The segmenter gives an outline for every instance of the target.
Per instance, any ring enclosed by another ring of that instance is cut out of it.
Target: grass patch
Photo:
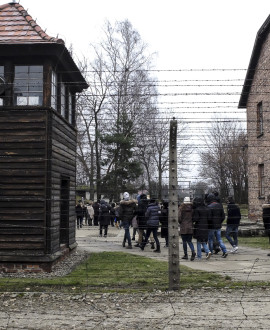
[[[244,236],[242,237],[238,237],[239,244],[240,246],[242,245],[252,247],[254,248],[269,249],[270,247],[268,235],[267,237],[263,236],[254,236],[248,237]]]
[[[146,257],[128,254],[120,252],[103,252],[101,253],[94,253],[84,262],[76,268],[73,272],[66,276],[49,279],[21,278],[0,278],[0,292],[5,292],[9,291],[16,292],[25,292],[29,291],[34,292],[58,292],[77,293],[96,292],[100,293],[109,292],[127,293],[140,292],[149,292],[157,290],[164,291],[168,289],[168,263],[163,261],[157,261]],[[222,288],[225,287],[235,288],[243,287],[245,283],[232,281],[229,276],[224,277],[215,273],[193,270],[187,267],[180,265],[180,285],[181,289],[192,288],[194,289],[204,287]],[[266,286],[270,285],[265,283],[257,283],[251,282],[248,286]]]

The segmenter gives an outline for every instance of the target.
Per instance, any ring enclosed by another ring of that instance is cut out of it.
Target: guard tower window
[[[52,72],[51,89],[51,107],[56,110],[57,108],[57,75],[53,70]]]
[[[73,118],[73,111],[72,96],[71,92],[69,90],[68,95],[68,120],[70,124],[72,124]]]
[[[0,66],[0,106],[3,106],[3,100],[5,88],[4,87],[5,83],[4,76],[4,66]]]
[[[43,66],[37,66],[17,65],[15,67],[14,90],[14,105],[23,106],[29,105],[32,106],[43,106]]]
[[[61,114],[65,119],[66,107],[66,88],[64,83],[62,81],[60,85],[61,97]]]

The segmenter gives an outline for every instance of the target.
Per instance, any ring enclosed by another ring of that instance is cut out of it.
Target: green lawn
[[[243,245],[256,248],[266,249],[270,249],[269,238],[264,236],[253,236],[249,237],[238,237],[239,244],[240,246]]]
[[[135,292],[150,292],[156,290],[161,290],[163,291],[168,289],[168,262],[158,261],[146,257],[133,255],[119,252],[92,253],[89,258],[79,266],[70,274],[64,277],[60,277],[51,279],[17,278],[0,278],[0,292],[12,291],[19,292],[60,292],[76,293],[97,292],[101,293],[106,292],[130,293]],[[243,287],[247,283],[236,282],[232,281],[229,276],[225,277],[214,273],[193,270],[187,267],[180,265],[180,289],[192,288],[211,287],[215,288],[232,287]],[[270,283],[249,283],[248,286],[262,285],[269,287]]]

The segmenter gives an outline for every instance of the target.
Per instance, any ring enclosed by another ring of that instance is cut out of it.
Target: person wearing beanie
[[[190,200],[190,197],[185,197],[183,203],[180,205],[178,215],[178,219],[180,226],[180,235],[181,235],[184,252],[184,257],[183,255],[182,259],[188,259],[187,245],[191,250],[192,254],[191,255],[191,259],[189,260],[193,261],[194,260],[196,255],[193,243],[192,242],[193,229],[192,214],[192,204]]]
[[[127,247],[128,249],[132,249],[131,239],[130,234],[129,228],[131,224],[133,218],[137,213],[137,209],[136,200],[130,199],[130,196],[128,192],[124,192],[123,196],[123,200],[120,203],[120,205],[118,209],[118,215],[123,227],[125,231],[124,237],[122,245],[124,248],[127,240],[128,241],[128,245]]]

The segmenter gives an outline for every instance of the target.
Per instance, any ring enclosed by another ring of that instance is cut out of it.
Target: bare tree
[[[109,85],[109,77],[104,70],[102,57],[96,52],[96,60],[90,64],[86,58],[79,62],[79,66],[89,84],[89,89],[85,92],[81,93],[77,101],[77,112],[78,146],[77,151],[78,159],[88,176],[91,188],[90,193],[90,198],[94,200],[94,190],[96,189],[97,196],[100,197],[101,189],[101,158],[102,146],[100,142],[100,137],[103,123],[102,120],[102,116],[107,100],[106,101]]]
[[[137,135],[141,125],[152,110],[157,93],[148,71],[151,64],[152,55],[146,55],[147,46],[143,43],[139,34],[133,28],[129,21],[117,22],[114,26],[107,21],[104,32],[105,38],[98,46],[91,46],[97,60],[90,64],[86,61],[81,63],[81,67],[85,69],[90,88],[86,93],[81,95],[78,104],[78,128],[79,132],[78,159],[89,176],[91,182],[95,182],[98,195],[100,195],[101,189],[112,198],[119,198],[119,192],[127,187],[140,175],[142,168],[135,155]]]
[[[221,120],[215,119],[208,133],[204,138],[206,146],[206,150],[201,152],[200,156],[202,164],[200,171],[200,175],[206,179],[210,178],[212,180],[212,184],[220,191],[220,195],[223,200],[227,197],[232,189],[237,202],[245,202],[247,187],[247,170],[245,165],[247,162],[245,149],[246,143],[246,135],[245,130],[238,125],[237,122],[229,120]]]

